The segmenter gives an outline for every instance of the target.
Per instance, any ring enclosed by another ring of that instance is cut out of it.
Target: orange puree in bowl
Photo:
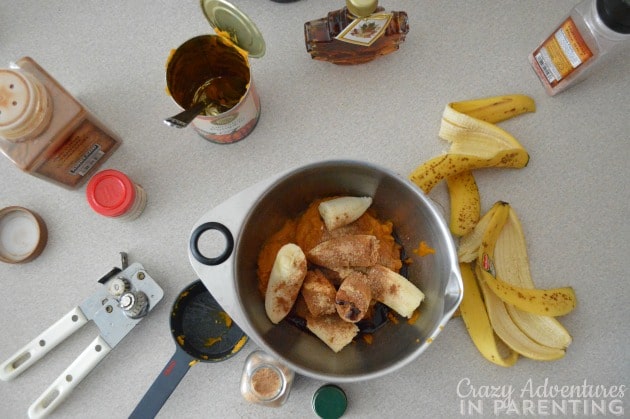
[[[306,253],[320,243],[340,234],[365,234],[374,235],[379,241],[379,259],[378,263],[399,273],[402,266],[400,255],[401,246],[397,244],[392,234],[394,224],[390,221],[379,221],[374,211],[370,209],[354,222],[331,232],[327,231],[320,216],[318,207],[321,202],[330,198],[315,200],[305,212],[295,219],[288,219],[282,227],[265,242],[259,254],[258,265],[259,290],[264,297],[269,278],[277,253],[282,246],[288,243],[295,243]]]

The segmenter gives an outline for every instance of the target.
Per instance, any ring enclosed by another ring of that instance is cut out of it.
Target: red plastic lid
[[[94,211],[104,216],[115,217],[125,214],[132,206],[134,202],[136,193],[134,184],[125,174],[116,170],[109,169],[100,172],[93,176],[87,186],[87,201]]]

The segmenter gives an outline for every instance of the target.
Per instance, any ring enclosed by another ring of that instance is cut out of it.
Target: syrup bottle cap
[[[378,0],[346,0],[346,6],[352,15],[359,17],[366,17],[370,15],[375,11],[378,6]]]

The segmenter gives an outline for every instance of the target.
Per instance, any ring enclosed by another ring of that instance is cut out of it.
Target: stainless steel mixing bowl
[[[279,174],[245,190],[204,214],[193,227],[189,249],[190,262],[202,281],[225,310],[252,340],[265,351],[285,362],[299,374],[326,381],[351,382],[379,377],[392,372],[415,360],[436,338],[461,302],[463,290],[454,243],[444,219],[432,201],[408,180],[386,169],[365,162],[342,160],[317,162]],[[378,218],[392,220],[396,234],[407,255],[414,259],[408,270],[408,279],[426,294],[419,319],[412,325],[403,320],[398,324],[388,324],[375,332],[372,345],[359,341],[335,353],[316,337],[285,321],[275,326],[267,318],[262,297],[257,288],[257,257],[263,243],[289,218],[296,218],[313,200],[334,195],[371,196]],[[200,245],[204,236],[211,233],[214,238],[217,232],[223,235],[220,254],[205,255]],[[435,254],[417,258],[412,252],[422,240],[435,250]]]

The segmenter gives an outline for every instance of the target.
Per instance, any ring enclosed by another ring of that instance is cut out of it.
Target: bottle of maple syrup
[[[409,29],[407,13],[400,11],[385,12],[384,8],[378,5],[378,0],[346,0],[346,6],[339,10],[329,12],[327,17],[307,22],[304,24],[306,50],[315,59],[342,65],[350,65],[368,62],[380,56],[389,54],[399,49],[399,45],[404,41]]]

